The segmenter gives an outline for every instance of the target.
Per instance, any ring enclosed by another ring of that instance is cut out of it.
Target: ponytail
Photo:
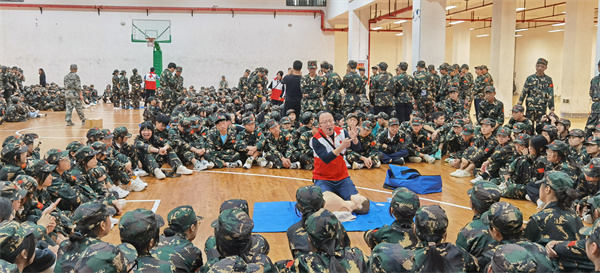
[[[557,191],[555,191],[555,195],[557,199],[557,203],[560,209],[565,210],[569,210],[571,207],[573,202],[576,198],[577,194],[576,190],[575,190],[571,188],[566,188],[568,189]]]
[[[323,243],[320,247],[320,248],[323,252],[329,259],[329,272],[334,272],[338,273],[339,272],[346,273],[348,272],[341,264],[336,255],[336,247],[338,244],[337,240],[335,238],[327,241]],[[338,258],[343,259],[344,255],[344,251],[342,248],[340,257]]]
[[[426,259],[424,261],[424,265],[421,272],[437,272],[442,273],[447,272],[450,266],[448,262],[445,257],[440,254],[436,246],[436,242],[429,241],[428,246]]]
[[[84,219],[77,223],[75,230],[72,234],[70,234],[68,239],[66,252],[74,251],[79,253],[81,243],[83,243],[86,237],[94,238],[97,237],[96,232],[99,228],[101,223],[106,220],[107,215],[98,215]]]

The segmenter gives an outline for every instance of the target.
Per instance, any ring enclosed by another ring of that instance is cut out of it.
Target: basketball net
[[[148,38],[150,37],[146,38],[147,42],[147,46],[150,47],[154,47],[155,38]]]

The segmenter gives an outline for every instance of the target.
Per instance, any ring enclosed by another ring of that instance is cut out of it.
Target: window
[[[326,6],[326,0],[286,0],[286,5],[289,6]]]

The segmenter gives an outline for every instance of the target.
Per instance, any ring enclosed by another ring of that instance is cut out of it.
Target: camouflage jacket
[[[385,129],[377,135],[376,142],[377,150],[389,154],[394,153],[407,148],[410,144],[410,138],[403,133],[405,132],[400,131],[394,136],[390,140],[389,133],[389,129]]]
[[[175,267],[175,272],[194,272],[203,265],[202,251],[196,247],[188,240],[183,236],[175,235],[170,237],[161,236],[158,246],[151,251],[152,255],[157,259],[163,261],[170,261]]]
[[[514,159],[517,153],[513,142],[509,141],[503,145],[498,144],[495,148],[493,153],[492,154],[488,159],[488,161],[493,162],[495,162],[503,166],[506,165],[510,164]]]
[[[311,254],[302,255],[295,259],[292,266],[289,268],[289,272],[329,272],[329,267],[330,259],[325,253],[309,253]],[[352,247],[348,247],[336,250],[335,256],[343,267],[349,272],[366,272],[367,266],[363,252],[360,249]]]
[[[441,75],[437,73],[435,74],[431,74],[432,80],[431,85],[431,90],[434,96],[438,96],[442,90],[445,86],[447,81],[446,75]]]
[[[436,245],[436,249],[444,259],[448,262],[449,268],[447,268],[447,272],[474,272],[479,271],[479,265],[477,259],[460,247],[450,243],[441,243]],[[426,261],[427,255],[429,248],[426,243],[420,242],[417,246],[414,252],[415,266],[415,272],[421,272]]]
[[[590,87],[589,94],[592,101],[596,102],[600,101],[600,75],[596,76],[590,81]],[[599,110],[600,110],[600,109],[596,109]]]
[[[244,130],[236,136],[236,141],[239,145],[245,149],[248,146],[255,146],[257,149],[257,151],[261,151],[265,147],[266,139],[263,133],[256,129],[252,132],[250,132],[246,130]]]
[[[21,167],[9,164],[4,164],[0,170],[0,180],[3,181],[13,181],[15,177],[19,176],[17,175],[25,174],[24,169],[26,166],[24,163]]]
[[[65,76],[64,79],[64,85],[66,90],[69,91],[74,91],[79,92],[82,90],[81,87],[81,82],[79,77],[75,72],[71,72]]]
[[[547,106],[547,108],[552,111],[554,110],[554,94],[552,78],[547,75],[539,76],[535,74],[528,76],[525,83],[521,94],[519,98],[518,104],[522,105],[525,100],[527,108],[541,109],[545,110]]]
[[[535,272],[555,272],[555,267],[552,262],[548,256],[546,251],[544,247],[540,244],[524,240],[515,241],[509,240],[503,240],[494,248],[485,252],[480,256],[478,258],[480,266],[484,267],[489,264],[497,248],[502,245],[511,244],[516,244],[526,249],[530,253],[531,253],[536,260],[539,269]]]
[[[370,134],[365,137],[364,137],[359,134],[357,137],[359,142],[360,142],[360,150],[356,150],[356,151],[349,147],[347,150],[346,154],[347,156],[351,156],[353,154],[358,154],[358,156],[373,157],[377,156],[378,155],[377,144],[375,140],[375,137],[371,134]]]
[[[438,147],[434,147],[433,143],[430,137],[428,132],[422,128],[416,135],[411,127],[409,138],[410,138],[410,142],[407,147],[411,155],[415,155],[417,156],[421,154],[432,154]]]
[[[413,92],[413,96],[416,100],[429,99],[433,99],[432,88],[432,78],[431,74],[426,71],[422,70],[424,71],[416,72],[416,73],[414,77],[417,83],[417,87]]]
[[[530,135],[530,136],[534,135],[534,127],[532,122],[529,118],[525,118],[522,122],[521,120],[520,122],[525,124],[526,128],[526,131],[523,133],[526,133]],[[511,130],[514,128],[514,124],[518,122],[513,118],[511,118],[508,122],[508,124],[507,124]]]
[[[473,89],[473,93],[476,99],[484,99],[484,91],[485,87],[489,86],[493,86],[494,83],[492,78],[490,74],[486,72],[486,74],[479,75],[475,80]]]
[[[399,244],[405,249],[412,249],[418,244],[418,239],[416,235],[413,230],[413,224],[409,224],[401,222],[397,220],[390,225],[385,225],[378,229],[373,230],[369,230],[364,233],[363,237],[368,246],[372,249],[379,243],[386,243]]]
[[[238,89],[241,91],[245,91],[248,87],[248,77],[242,76],[244,77],[240,77],[238,84]]]
[[[417,84],[415,80],[412,76],[405,72],[401,73],[393,78],[394,90],[394,98],[396,104],[401,103],[411,103],[413,100],[413,95],[415,92],[416,87],[417,89]]]
[[[496,99],[491,103],[486,100],[481,101],[479,105],[480,105],[479,117],[477,117],[479,123],[481,123],[485,118],[489,118],[495,121],[498,126],[501,126],[504,122],[504,107],[502,102]]]
[[[460,93],[467,98],[470,98],[472,94],[473,82],[473,75],[469,72],[468,72],[461,76],[460,77]]]
[[[169,261],[159,260],[153,257],[148,254],[147,256],[141,256],[136,259],[137,264],[136,265],[132,272],[137,273],[155,272],[168,273],[176,271],[175,266]]]
[[[84,237],[84,241],[79,244],[79,250],[66,251],[70,244],[70,240],[66,240],[61,243],[57,253],[55,268],[55,272],[74,272],[75,266],[80,259],[80,255],[89,247],[94,244],[102,242],[102,241],[96,238],[88,237]]]
[[[222,141],[219,130],[214,127],[207,133],[206,144],[206,152],[216,152],[229,150],[233,150],[240,151],[240,145],[236,139],[236,131],[234,127],[229,127],[227,133],[225,143]]]
[[[132,86],[132,90],[137,90],[141,89],[142,83],[143,81],[141,75],[137,74],[135,74],[130,77],[129,82]],[[137,83],[137,87],[136,85]]]
[[[53,201],[55,201],[59,198],[61,198],[61,202],[59,202],[58,207],[63,210],[74,211],[80,204],[91,201],[74,186],[76,183],[76,178],[70,174],[70,171],[66,171],[61,175],[54,171],[51,173],[52,179],[52,184],[47,189],[51,196]]]
[[[394,87],[393,76],[389,72],[385,72],[377,75],[374,79],[372,83],[372,88],[369,90],[374,94],[374,98],[373,105],[376,106],[394,106],[394,91],[395,91]]]
[[[303,100],[308,99],[312,100],[315,99],[319,99],[323,97],[323,90],[325,86],[325,78],[317,75],[312,79],[309,74],[302,76],[300,83],[301,91],[303,96]]]
[[[294,152],[296,148],[293,146],[292,139],[291,135],[287,134],[282,130],[277,138],[272,134],[268,133],[266,137],[266,147],[265,151],[275,155],[280,158],[282,157],[286,158],[290,158]]]
[[[176,83],[173,75],[171,71],[167,69],[165,69],[160,76],[160,85],[163,89],[164,94],[165,93],[169,93],[175,91],[176,85]]]
[[[477,149],[470,162],[477,162],[488,159],[494,152],[498,144],[497,138],[493,135],[487,138],[483,134],[474,141],[473,146]]]
[[[270,246],[268,242],[262,235],[256,234],[252,234],[251,241],[251,247],[249,251],[250,255],[255,256],[264,255],[268,255],[270,251]],[[206,255],[207,261],[211,260],[218,259],[221,255],[217,249],[216,243],[216,239],[214,235],[210,235],[207,239],[205,243],[205,248],[204,250]]]
[[[483,223],[481,219],[481,214],[478,214],[473,217],[473,220],[460,230],[457,236],[456,245],[461,247],[475,257],[479,257],[484,252],[494,248],[498,243],[493,239],[489,233],[489,225]]]
[[[299,139],[298,138],[297,150],[300,154],[304,154],[311,155],[311,158],[313,154],[313,150],[310,146],[310,142],[313,136],[312,131],[307,131],[303,133],[302,133]]]
[[[331,71],[327,73],[326,77],[324,90],[323,95],[328,98],[330,92],[335,92],[339,91],[342,87],[342,80],[340,76],[336,73]]]
[[[568,241],[579,240],[579,229],[583,227],[582,221],[573,210],[561,210],[556,202],[551,202],[545,205],[543,210],[531,216],[523,234],[523,238],[544,245],[553,240],[563,241]]]
[[[352,71],[347,74],[344,77],[342,82],[342,86],[345,90],[345,92],[346,96],[351,95],[358,95],[362,94],[361,89],[363,84],[363,80],[360,75],[355,72],[356,71]]]
[[[562,272],[574,272],[581,271],[590,272],[594,270],[594,265],[589,259],[586,254],[586,239],[580,239],[582,240],[572,241],[563,241],[555,245],[553,249],[557,254],[557,260],[559,267],[558,269]]]
[[[119,79],[120,80],[120,84],[119,85],[121,89],[122,93],[124,91],[129,91],[129,82],[127,78],[123,75],[121,75]]]
[[[451,121],[452,117],[454,113],[461,113],[465,116],[469,115],[468,114],[467,104],[466,103],[463,99],[459,98],[457,100],[453,100],[450,98],[446,98],[448,99],[443,100],[444,109],[446,120],[447,122]]]
[[[149,139],[148,140],[144,139],[141,135],[138,135],[135,139],[134,143],[138,153],[144,153],[149,154],[150,152],[150,148],[152,147],[156,148],[160,148],[167,144],[167,140],[162,138],[155,135],[154,135]]]
[[[120,80],[118,75],[114,75],[112,78],[112,85],[113,91],[117,91],[121,89],[119,87],[120,83]]]

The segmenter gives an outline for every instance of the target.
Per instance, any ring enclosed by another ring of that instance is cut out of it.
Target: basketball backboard
[[[146,38],[154,38],[157,43],[171,43],[171,20],[155,20],[133,19],[132,22],[132,28],[131,41],[134,42],[146,43],[149,40]]]

